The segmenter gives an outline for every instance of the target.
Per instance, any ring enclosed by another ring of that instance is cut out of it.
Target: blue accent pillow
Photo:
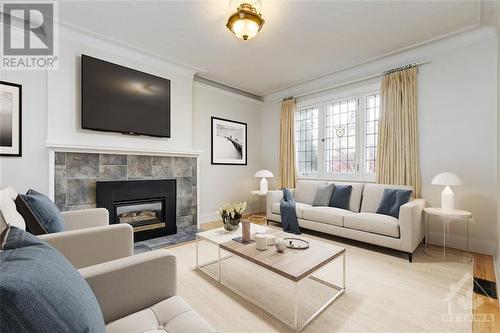
[[[330,201],[329,206],[342,209],[349,210],[349,204],[352,191],[352,185],[338,185],[336,183]]]
[[[1,273],[0,288],[0,319],[3,332],[105,332],[105,323],[98,303],[90,287],[72,264],[68,261],[56,250],[45,242],[29,233],[11,226],[7,231],[6,239],[2,242],[4,251],[0,251],[0,269]]]
[[[383,196],[376,213],[381,214],[392,216],[396,218],[399,218],[400,207],[405,204],[410,200],[412,194],[412,190],[390,189],[385,188],[383,194]]]
[[[17,210],[25,220],[27,231],[35,235],[59,232],[64,231],[64,219],[61,213],[54,203],[46,196],[36,191],[30,189],[26,195],[22,194],[19,194],[15,201]]]

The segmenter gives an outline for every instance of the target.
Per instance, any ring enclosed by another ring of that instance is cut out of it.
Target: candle
[[[267,250],[267,238],[265,234],[256,234],[255,236],[256,248],[259,250]]]

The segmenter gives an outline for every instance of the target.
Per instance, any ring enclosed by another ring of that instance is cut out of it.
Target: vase
[[[240,219],[232,219],[229,217],[225,217],[227,218],[223,218],[224,228],[226,231],[231,232],[238,230],[240,221]]]
[[[244,242],[248,242],[251,240],[250,237],[250,220],[245,219],[241,221],[242,227],[242,241]]]

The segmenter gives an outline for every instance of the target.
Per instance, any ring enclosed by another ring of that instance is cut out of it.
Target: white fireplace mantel
[[[99,153],[118,154],[137,155],[166,156],[194,157],[198,157],[204,151],[198,150],[165,150],[142,148],[131,148],[115,147],[93,146],[89,146],[69,144],[64,144],[47,141],[46,146],[50,151],[90,153]]]

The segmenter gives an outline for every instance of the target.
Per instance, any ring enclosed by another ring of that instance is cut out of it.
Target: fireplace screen
[[[145,200],[141,201],[125,202],[115,203],[116,219],[118,223],[127,223],[133,226],[135,232],[147,230],[151,230],[165,227],[164,201],[159,200]]]

